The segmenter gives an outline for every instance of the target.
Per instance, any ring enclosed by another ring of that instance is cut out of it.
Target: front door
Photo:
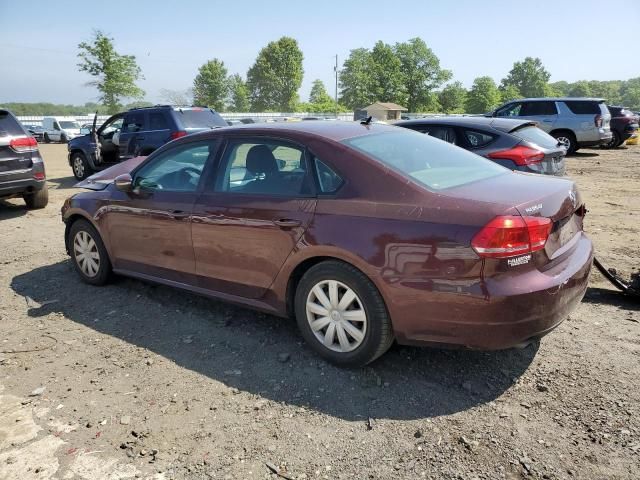
[[[191,236],[191,216],[205,165],[209,157],[215,154],[216,141],[198,141],[175,146],[153,157],[134,173],[133,183],[134,189],[130,193],[119,192],[107,210],[107,223],[115,269],[135,272],[187,284],[194,284],[195,261]]]
[[[313,217],[316,201],[307,158],[304,148],[288,142],[260,137],[256,138],[236,138],[228,142],[210,185],[206,185],[194,208],[192,234],[199,285],[204,288],[228,294],[254,298],[260,298],[273,282],[285,261],[295,247]]]

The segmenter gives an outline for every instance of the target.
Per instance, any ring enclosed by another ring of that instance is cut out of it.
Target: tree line
[[[514,63],[512,68],[499,84],[489,76],[478,76],[469,89],[454,79],[451,71],[441,67],[439,58],[422,39],[416,38],[390,45],[378,40],[371,48],[352,49],[339,72],[339,96],[337,105],[321,80],[314,80],[308,102],[301,102],[298,94],[303,78],[303,53],[295,39],[286,36],[269,43],[262,49],[244,77],[237,73],[230,73],[221,59],[213,58],[201,65],[191,87],[183,91],[164,89],[159,94],[170,104],[194,104],[208,106],[219,111],[246,112],[322,112],[348,111],[365,107],[377,101],[397,103],[416,113],[481,113],[489,111],[510,100],[527,97],[562,96],[591,96],[605,98],[611,104],[621,104],[634,109],[640,109],[640,77],[627,80],[562,82],[549,83],[551,76],[539,58],[528,57]],[[79,115],[97,111],[101,113],[114,113],[133,106],[145,105],[149,102],[123,103],[123,99],[142,99],[146,93],[135,84],[143,75],[133,55],[122,55],[115,50],[113,39],[96,30],[91,41],[79,43],[78,68],[93,78],[88,84],[98,89],[100,105],[88,103],[83,106],[13,103],[3,105],[19,115],[41,115],[52,114]]]

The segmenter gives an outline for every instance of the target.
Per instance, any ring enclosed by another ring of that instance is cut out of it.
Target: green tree
[[[217,59],[213,59],[208,61],[200,67],[197,75],[194,80],[193,91],[194,103],[197,105],[207,106],[219,111],[223,111],[229,90],[229,85],[227,79],[227,70],[223,62]]]
[[[107,108],[110,113],[117,113],[120,109],[120,101],[124,98],[140,98],[144,97],[145,92],[134,83],[142,77],[141,70],[136,61],[135,56],[131,55],[120,55],[114,48],[113,40],[99,30],[94,32],[92,40],[88,42],[82,42],[78,45],[79,51],[78,56],[81,61],[77,64],[81,72],[86,72],[96,79],[88,83],[88,84],[96,87],[100,94],[100,100]]]
[[[283,112],[294,111],[298,102],[298,91],[303,81],[303,53],[299,48],[296,40],[289,37],[283,37],[278,40],[270,43],[260,51],[254,64],[249,70],[247,76],[247,84],[252,110],[257,111],[274,110]]]
[[[588,97],[592,95],[591,89],[588,81],[579,81],[570,85],[566,96],[575,97]]]
[[[620,91],[621,97],[620,101],[615,103],[621,103],[625,106],[634,110],[640,110],[640,77],[638,77],[625,81]]]
[[[363,108],[373,103],[377,100],[374,86],[373,69],[373,63],[370,51],[364,48],[359,48],[350,51],[349,57],[345,61],[339,75],[340,93],[340,102],[351,109],[356,109]]]
[[[521,62],[515,62],[507,77],[502,80],[502,85],[506,87],[513,86],[517,88],[521,95],[525,97],[540,97],[545,96],[550,74],[544,67],[540,59],[531,57],[527,57]]]
[[[488,76],[483,76],[475,79],[471,88],[467,96],[466,107],[466,112],[475,114],[488,112],[493,110],[500,104],[502,100],[500,92],[494,80]]]
[[[501,85],[499,89],[501,98],[501,103],[505,103],[523,97],[518,88],[513,85]]]
[[[567,96],[569,93],[570,87],[571,87],[569,83],[565,81],[558,81],[556,82],[550,83],[549,85],[557,94],[557,96]]]
[[[405,104],[407,100],[406,91],[403,81],[401,67],[401,63],[391,46],[379,40],[374,46],[371,52],[371,63],[372,69],[370,73],[373,77],[373,86],[376,101],[387,102],[392,102],[400,104]]]
[[[421,38],[412,38],[408,42],[396,44],[394,48],[396,55],[400,62],[400,69],[406,95],[406,106],[410,112],[417,112],[423,110],[428,110],[434,106],[434,101],[431,94],[444,83],[452,78],[452,73],[448,70],[442,69],[438,58]]]
[[[246,83],[239,74],[235,74],[230,76],[228,81],[229,85],[229,109],[233,112],[246,112],[250,111],[249,94]]]
[[[164,88],[160,90],[160,97],[171,105],[188,105],[192,104],[193,94],[193,89],[180,90],[164,89]]]
[[[309,103],[316,104],[329,103],[333,101],[332,97],[328,93],[324,84],[321,80],[317,79],[313,82],[312,86],[309,99]]]
[[[465,104],[467,96],[467,91],[461,82],[457,81],[446,85],[438,95],[438,100],[444,113],[465,113]]]

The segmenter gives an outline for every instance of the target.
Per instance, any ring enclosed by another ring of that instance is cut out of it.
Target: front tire
[[[44,142],[48,144],[49,143],[51,142],[50,138],[47,133],[44,133]]]
[[[93,172],[89,164],[88,163],[84,154],[80,152],[74,152],[71,157],[71,164],[74,176],[78,180],[83,180],[92,174]]]
[[[571,155],[577,151],[578,147],[575,135],[569,131],[559,131],[551,133],[552,136],[567,149],[567,155]]]
[[[74,266],[76,271],[84,282],[93,285],[103,285],[108,282],[112,269],[108,254],[100,236],[96,229],[87,220],[77,220],[71,227],[69,231],[67,242]]]
[[[295,311],[297,323],[302,335],[313,350],[330,362],[343,367],[357,367],[366,365],[386,352],[393,342],[394,338],[392,326],[384,301],[374,284],[361,272],[351,265],[337,261],[327,261],[315,265],[304,274],[297,287],[295,298]]]
[[[25,194],[23,197],[24,200],[28,209],[41,209],[46,207],[48,203],[48,191],[46,183],[42,189],[30,194]]]

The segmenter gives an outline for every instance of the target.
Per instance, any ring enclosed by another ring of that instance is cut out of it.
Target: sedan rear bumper
[[[412,295],[404,295],[403,306],[393,302],[389,307],[397,340],[401,344],[422,345],[426,344],[455,345],[473,349],[494,350],[510,348],[543,336],[558,326],[581,301],[586,290],[593,258],[592,242],[582,233],[569,259],[545,272],[534,270],[523,273],[527,278],[510,275],[488,279],[484,282],[448,287],[449,292],[445,293],[441,285],[433,282],[422,285],[421,290],[427,288],[432,291],[418,294],[415,290]],[[415,316],[416,302],[421,296],[423,301],[422,314]],[[412,281],[411,288],[416,288],[416,283]]]

